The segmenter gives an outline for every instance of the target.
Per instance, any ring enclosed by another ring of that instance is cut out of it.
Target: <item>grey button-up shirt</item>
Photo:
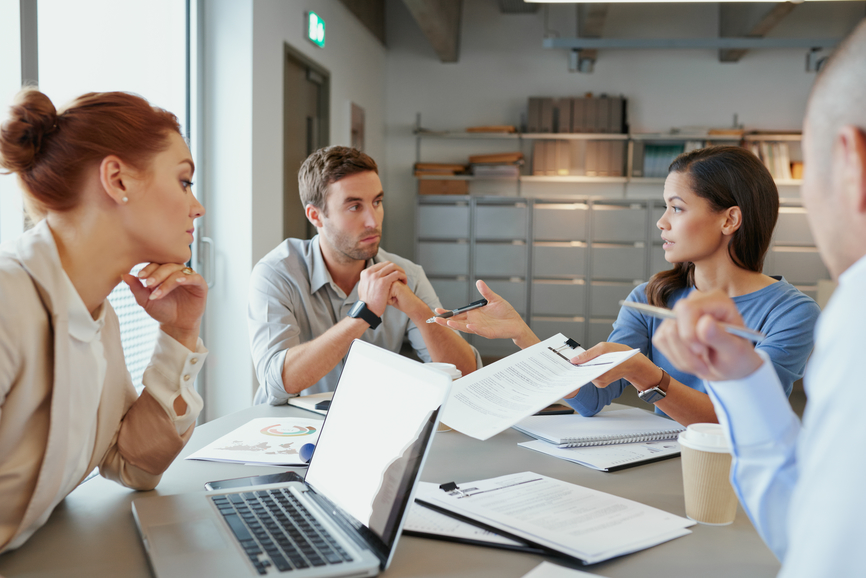
[[[317,338],[340,321],[358,299],[357,285],[348,296],[334,282],[322,256],[317,235],[310,240],[288,238],[262,259],[253,269],[250,281],[248,319],[252,355],[259,385],[254,402],[258,404],[268,403],[274,405],[285,404],[291,395],[284,390],[282,373],[286,352],[290,348]],[[382,317],[382,323],[374,330],[368,329],[360,339],[391,351],[399,352],[405,334],[421,361],[430,362],[431,358],[419,330],[406,314],[389,305]],[[422,267],[408,260],[381,250],[366,265],[384,261],[393,262],[404,269],[408,278],[408,287],[432,309],[442,306]],[[345,362],[345,357],[318,382],[303,392],[309,394],[334,390]],[[475,351],[477,364],[481,366],[480,355]]]

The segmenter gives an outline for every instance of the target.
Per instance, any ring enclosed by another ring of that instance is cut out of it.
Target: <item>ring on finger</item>
[[[181,269],[181,270],[184,274],[189,275],[193,274],[195,272],[189,267],[185,267]]]

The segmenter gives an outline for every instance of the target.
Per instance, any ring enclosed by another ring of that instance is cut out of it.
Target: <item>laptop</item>
[[[154,573],[159,578],[270,576],[314,577],[373,576],[389,567],[440,415],[452,381],[446,373],[356,339],[351,347],[305,478],[301,481],[176,495],[145,497],[134,500],[131,507]]]

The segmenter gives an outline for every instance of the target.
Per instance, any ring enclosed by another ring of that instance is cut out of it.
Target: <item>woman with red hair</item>
[[[183,263],[189,260],[195,220],[205,212],[190,190],[194,165],[175,116],[127,93],[89,93],[57,111],[47,96],[32,88],[18,94],[0,131],[0,166],[18,176],[28,214],[36,225],[15,240],[0,246],[0,543],[0,552],[20,546],[46,521],[55,507],[97,466],[102,475],[134,489],[151,490],[190,437],[203,402],[192,386],[207,354],[198,336],[207,293],[206,282]],[[121,280],[129,286],[138,304],[160,325],[154,353],[143,377],[144,391],[137,395],[124,361],[117,316],[106,298]],[[135,277],[128,272],[139,263],[148,263]]]

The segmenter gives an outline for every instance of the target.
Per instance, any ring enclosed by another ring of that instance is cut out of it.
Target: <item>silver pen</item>
[[[665,319],[675,319],[676,315],[673,310],[642,303],[621,300],[619,305],[635,309],[653,317]],[[767,337],[761,332],[749,329],[744,327],[740,327],[725,323],[721,323],[724,329],[729,333],[749,340],[758,343]]]
[[[426,320],[426,323],[435,323],[435,318],[449,318],[455,315],[485,306],[488,304],[487,299],[481,299],[465,306],[436,315]]]

